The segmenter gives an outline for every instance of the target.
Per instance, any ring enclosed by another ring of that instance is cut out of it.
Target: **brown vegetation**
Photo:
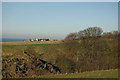
[[[31,75],[36,76],[44,75],[48,75],[52,72],[55,74],[57,74],[57,70],[56,72],[57,67],[53,72],[52,70],[53,67],[56,66],[60,69],[63,74],[68,73],[76,73],[90,71],[101,70],[118,69],[119,65],[118,64],[119,53],[118,53],[120,49],[118,44],[120,43],[118,42],[120,34],[106,33],[106,34],[101,35],[101,37],[94,37],[90,38],[90,37],[84,39],[76,40],[65,40],[58,42],[60,44],[55,44],[40,46],[42,45],[35,46],[37,45],[26,45],[18,46],[20,45],[15,46],[5,45],[3,43],[3,73],[2,73],[4,77],[26,77],[30,77]],[[42,64],[41,61],[42,60],[47,61],[46,64],[48,64],[43,66],[49,66],[45,69],[49,69],[47,70],[49,71],[42,69],[46,67],[41,66],[37,66],[38,65],[38,64]],[[13,60],[16,62],[11,62],[9,61]],[[29,55],[27,55],[23,53],[27,53]],[[30,57],[28,56],[32,55],[32,57]],[[35,65],[37,67],[34,67]],[[17,71],[14,70],[18,69],[17,70]],[[17,61],[14,60],[19,60]],[[31,42],[30,44],[32,44]],[[17,69],[16,67],[17,65]],[[37,60],[39,61],[36,61]]]

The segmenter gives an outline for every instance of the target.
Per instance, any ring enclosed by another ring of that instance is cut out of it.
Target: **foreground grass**
[[[75,73],[66,74],[54,75],[42,76],[36,77],[39,78],[118,78],[118,70],[104,70],[102,71],[95,71],[89,72]]]
[[[76,73],[65,74],[53,75],[44,76],[32,77],[18,78],[4,78],[1,80],[118,80],[119,79],[118,74],[118,70],[117,69],[115,70],[109,70],[95,71],[88,72]]]

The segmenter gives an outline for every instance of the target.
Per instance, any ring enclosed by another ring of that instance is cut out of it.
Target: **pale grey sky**
[[[118,2],[120,0],[2,0],[0,1],[7,2]]]

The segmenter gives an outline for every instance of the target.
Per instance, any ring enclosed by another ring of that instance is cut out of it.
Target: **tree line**
[[[65,54],[61,56],[59,56],[58,60],[60,57],[65,60],[64,61],[66,65],[70,66],[65,69],[69,69],[70,70],[65,70],[63,71],[74,72],[72,73],[77,72],[91,71],[98,70],[102,70],[117,69],[118,67],[118,49],[118,45],[119,35],[120,35],[119,31],[105,32],[103,32],[102,28],[98,27],[90,27],[86,29],[78,32],[68,34],[65,38],[65,40],[63,44],[64,51]],[[62,69],[66,68],[61,65],[64,68]],[[66,54],[68,55],[64,55]],[[59,63],[58,61],[57,63]],[[72,64],[69,64],[70,63]]]
[[[100,38],[102,36],[107,36],[105,37],[109,36],[119,34],[119,31],[108,32],[104,32],[104,34],[102,28],[98,27],[89,27],[89,28],[82,30],[81,31],[68,34],[65,38],[65,40],[76,40],[88,38]]]

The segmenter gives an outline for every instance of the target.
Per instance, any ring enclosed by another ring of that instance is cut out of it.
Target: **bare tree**
[[[66,40],[75,40],[77,36],[77,33],[70,33],[70,35],[69,33],[65,39]]]
[[[100,37],[102,32],[103,32],[102,28],[98,27],[90,27],[86,29],[75,33],[71,33],[68,35],[67,36],[65,39],[66,40],[73,40],[80,39],[87,38]]]
[[[77,36],[79,37],[76,39],[80,39],[85,37],[85,35],[84,31],[79,31]]]
[[[79,31],[78,34],[79,38],[85,38],[96,37],[100,37],[102,32],[104,31],[99,27],[90,27],[82,31]]]
[[[102,32],[104,31],[99,27],[91,27],[89,28],[88,28],[84,30],[85,36],[86,37],[100,37]]]

